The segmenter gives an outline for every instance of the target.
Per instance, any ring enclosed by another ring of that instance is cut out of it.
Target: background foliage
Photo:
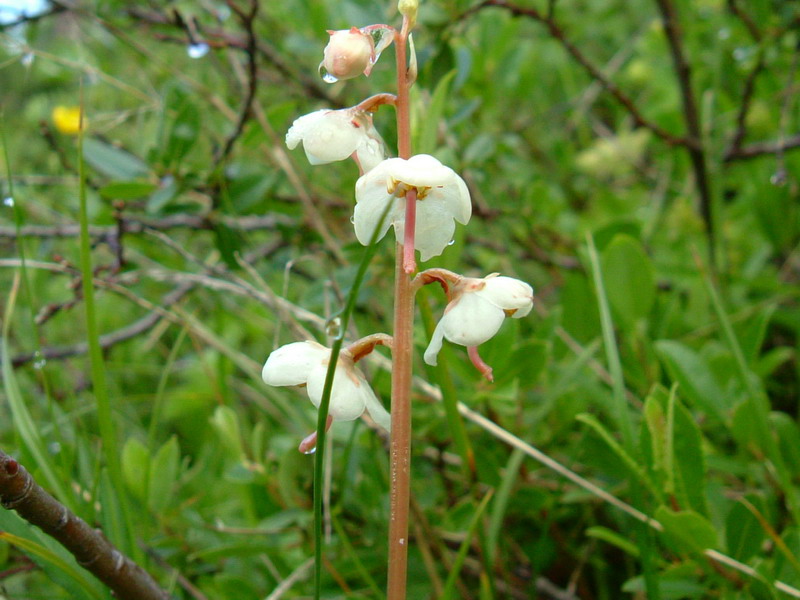
[[[426,263],[480,275],[496,271],[531,282],[536,287],[538,316],[508,322],[483,352],[498,377],[493,385],[480,380],[459,347],[446,348],[436,370],[418,360],[414,372],[444,392],[420,383],[416,391],[409,597],[518,598],[779,598],[800,586],[800,430],[798,426],[798,191],[800,116],[797,99],[800,8],[795,0],[634,0],[489,1],[425,0],[415,40],[421,73],[413,94],[415,151],[432,153],[467,179],[476,215],[443,256]],[[327,318],[341,307],[361,253],[349,223],[356,172],[350,163],[316,169],[282,143],[291,120],[316,108],[348,106],[393,84],[389,56],[365,79],[327,86],[315,74],[328,29],[398,21],[392,3],[351,0],[262,2],[253,15],[244,2],[112,2],[52,2],[42,16],[0,26],[0,80],[5,154],[0,212],[0,286],[5,306],[0,440],[51,492],[142,564],[177,598],[297,598],[309,595],[311,460],[294,449],[314,425],[314,410],[301,394],[262,385],[259,368],[274,346],[312,335],[325,342]],[[362,421],[333,427],[325,598],[380,598],[385,579],[388,473],[384,439]],[[0,540],[0,585],[7,598],[103,597],[106,592],[70,564],[71,557],[11,512],[3,511],[0,530],[32,541],[28,548]],[[78,227],[80,216],[77,144],[52,110],[83,102],[89,122],[83,145],[97,325],[104,364],[90,369]],[[392,246],[384,240],[359,298],[352,334],[385,331],[391,315]],[[657,522],[643,525],[630,512],[499,439],[486,424],[447,416],[457,400]],[[420,353],[444,298],[425,289],[417,335]],[[367,365],[376,390],[389,403],[387,360]],[[386,108],[375,119],[387,140],[393,140],[393,114]]]

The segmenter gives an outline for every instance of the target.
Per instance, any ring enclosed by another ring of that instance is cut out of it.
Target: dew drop
[[[3,205],[9,207],[13,207],[15,203],[14,198],[9,196],[9,197],[4,198],[3,203]]]
[[[350,220],[351,224],[355,224],[355,217],[353,214],[350,218]]]
[[[42,369],[46,366],[47,362],[44,358],[41,360],[35,361],[33,364],[33,368],[37,370],[41,370]]]
[[[333,75],[325,68],[323,64],[320,64],[319,69],[319,74],[323,81],[330,84],[338,82],[338,78]]]
[[[455,241],[456,240],[452,239],[447,243],[447,246],[451,246],[454,245]]]
[[[750,54],[750,52],[747,48],[739,47],[733,50],[733,57],[736,61],[741,62],[747,59]]]
[[[378,60],[383,50],[391,44],[394,38],[395,30],[390,27],[381,27],[367,30],[362,29],[362,32],[371,36],[374,46],[374,57],[370,59],[370,65],[374,65]]]
[[[334,317],[327,322],[325,327],[326,335],[332,338],[337,339],[343,335],[342,326],[342,322],[340,317]]]
[[[770,178],[770,183],[777,187],[781,187],[787,184],[787,174],[785,169],[781,168],[773,174]]]
[[[203,42],[197,42],[190,44],[187,48],[187,53],[190,58],[197,59],[204,57],[209,51],[210,47],[207,43]]]
[[[311,455],[315,453],[316,451],[316,446],[314,447],[309,449],[303,452],[303,454],[307,455]]]

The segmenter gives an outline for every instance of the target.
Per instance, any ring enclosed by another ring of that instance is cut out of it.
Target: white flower
[[[262,370],[262,377],[265,383],[274,386],[306,386],[308,397],[316,408],[320,406],[331,350],[315,342],[307,341],[292,343],[282,346],[270,354]],[[374,421],[386,430],[390,430],[390,416],[384,408],[359,369],[355,366],[352,356],[344,349],[339,356],[334,374],[334,379],[330,397],[329,415],[335,421],[350,421],[359,418],[366,409]]]
[[[450,301],[445,310],[445,314],[436,326],[430,343],[424,354],[424,361],[431,365],[437,365],[437,356],[442,347],[443,339],[468,347],[475,347],[487,341],[497,333],[505,317],[521,318],[529,313],[533,304],[533,289],[525,282],[495,273],[483,278],[462,278],[451,286],[449,295]]]
[[[302,142],[307,158],[312,165],[324,164],[349,158],[355,153],[357,160],[363,172],[367,172],[383,161],[385,154],[385,143],[373,125],[372,117],[369,112],[352,108],[338,110],[322,109],[305,115],[295,120],[286,135],[286,143],[289,149],[294,149]]]
[[[372,36],[353,26],[350,30],[328,31],[330,38],[324,50],[324,56],[319,68],[332,77],[324,79],[329,82],[353,78],[363,74],[368,75],[375,61],[375,48]]]
[[[393,158],[385,160],[361,177],[356,184],[356,203],[354,219],[356,237],[364,245],[368,245],[388,203],[393,204],[379,231],[378,240],[384,236],[390,226],[394,226],[397,240],[402,243],[404,239],[406,191],[414,188],[417,193],[417,205],[415,235],[415,246],[420,252],[422,262],[441,254],[452,239],[455,228],[454,220],[466,225],[471,215],[471,205],[469,192],[465,183],[453,170],[443,165],[434,157],[424,154],[414,156],[409,159]]]

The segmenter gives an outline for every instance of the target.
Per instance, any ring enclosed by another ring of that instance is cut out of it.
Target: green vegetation
[[[800,100],[800,6],[793,0],[576,0],[424,0],[414,36],[420,74],[411,94],[413,152],[429,152],[461,174],[471,190],[474,216],[442,256],[423,263],[479,277],[496,271],[534,285],[537,305],[526,319],[507,319],[499,334],[480,348],[496,379],[482,380],[462,347],[446,343],[434,368],[421,357],[446,301],[436,285],[417,295],[408,599],[800,598],[800,287]],[[313,457],[297,452],[298,442],[317,427],[317,413],[302,392],[263,385],[260,368],[274,347],[310,337],[330,346],[342,333],[331,320],[343,310],[365,253],[350,225],[357,172],[351,162],[315,167],[283,141],[294,118],[319,108],[351,106],[377,91],[393,92],[392,47],[367,78],[327,85],[316,74],[328,30],[399,21],[394,3],[365,0],[288,0],[254,5],[247,1],[110,2],[56,2],[40,17],[0,26],[0,305],[3,309],[0,448],[26,466],[38,483],[154,576],[174,598],[255,600],[311,597],[314,585]],[[381,598],[386,585],[389,471],[386,436],[365,421],[335,423],[326,439],[323,598]],[[0,510],[0,598],[111,598],[60,545],[9,510]],[[394,246],[391,234],[379,242],[356,298],[345,339],[386,330],[391,320]],[[380,348],[360,364],[386,406],[390,408],[389,352]],[[375,125],[394,148],[394,114],[387,106],[375,114]],[[82,136],[75,109],[83,104],[87,122]]]

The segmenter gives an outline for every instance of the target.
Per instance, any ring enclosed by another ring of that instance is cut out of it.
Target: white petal
[[[434,331],[430,342],[424,354],[424,362],[432,366],[437,366],[437,358],[443,344],[444,334],[443,318],[437,325]]]
[[[505,316],[502,310],[481,298],[475,293],[465,293],[453,304],[448,309],[440,322],[443,328],[445,338],[452,342],[465,346],[477,346],[487,341],[496,334],[504,320]]]
[[[391,196],[387,190],[387,164],[396,159],[389,159],[383,161],[357,180],[356,187],[356,206],[354,212],[354,221],[356,237],[362,245],[368,245],[375,230],[389,202],[394,203],[383,222],[377,239],[382,239],[394,221],[401,218],[405,209],[405,201]]]
[[[390,415],[383,406],[369,385],[363,387],[363,395],[365,402],[366,408],[373,420],[382,428],[389,432],[391,431],[391,417]]]
[[[451,185],[457,176],[453,170],[445,166],[435,158],[426,154],[412,156],[409,160],[398,159],[391,164],[390,175],[395,179],[415,187],[435,187],[447,185]]]
[[[309,162],[314,165],[323,164],[345,159],[352,155],[363,141],[365,134],[362,128],[353,125],[353,116],[350,110],[321,110],[301,117],[295,121],[286,136],[287,145],[290,149],[296,147],[301,140]]]
[[[314,342],[297,342],[282,346],[270,354],[262,370],[262,378],[266,384],[274,386],[291,386],[305,384],[311,370],[317,366],[328,356],[330,351],[326,348]]]
[[[335,421],[348,421],[353,420],[361,416],[365,409],[364,385],[368,387],[368,383],[362,378],[356,376],[340,365],[335,369],[333,385],[331,392],[329,408],[329,414]],[[327,370],[327,364],[313,369],[309,374],[307,390],[311,402],[318,408],[321,402]]]
[[[518,279],[502,276],[485,278],[486,285],[483,289],[474,293],[502,310],[515,310],[513,317],[518,318],[526,316],[531,310],[533,303],[533,290],[530,285]]]
[[[453,184],[444,187],[437,190],[432,190],[430,194],[440,198],[457,221],[462,224],[467,224],[471,216],[472,208],[469,191],[465,183],[462,178],[456,175]]]
[[[372,170],[385,159],[384,146],[378,140],[371,138],[365,138],[356,150],[357,156],[362,169],[366,173]]]
[[[428,197],[424,201],[417,201],[417,208],[415,234],[415,247],[420,253],[420,260],[424,262],[442,253],[452,239],[455,229],[453,218],[445,206]],[[396,230],[403,230],[396,227]],[[398,238],[399,242],[403,238]]]

